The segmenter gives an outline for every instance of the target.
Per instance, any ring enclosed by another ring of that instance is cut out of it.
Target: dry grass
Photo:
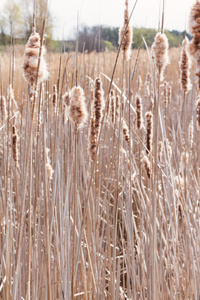
[[[89,151],[90,121],[93,115],[94,81],[98,75],[98,65],[106,100],[108,96],[109,81],[102,73],[111,79],[116,53],[104,53],[78,54],[78,83],[84,89],[89,116],[87,124],[76,133],[75,126],[68,118],[66,103],[62,101],[62,95],[73,88],[75,84],[75,53],[69,53],[61,55],[61,67],[59,71],[60,55],[47,52],[47,60],[50,76],[49,80],[39,87],[35,113],[31,122],[31,105],[28,93],[28,86],[23,79],[21,70],[23,47],[15,47],[15,63],[13,83],[14,93],[18,108],[8,96],[10,53],[1,53],[1,95],[7,96],[7,108],[9,119],[3,121],[1,109],[0,183],[0,299],[71,299],[73,294],[73,299],[152,299],[152,238],[153,234],[152,221],[153,180],[146,172],[142,160],[146,152],[146,134],[145,121],[139,131],[137,127],[135,95],[139,92],[137,81],[140,74],[143,83],[140,93],[143,108],[142,113],[143,120],[147,111],[152,111],[152,97],[155,102],[156,88],[146,80],[148,72],[152,83],[155,78],[150,69],[150,61],[147,51],[140,50],[138,65],[131,82],[130,80],[138,52],[133,50],[131,61],[125,64],[124,83],[121,82],[122,63],[121,56],[118,62],[112,88],[117,96],[122,86],[124,91],[124,121],[129,131],[129,144],[124,141],[120,118],[115,116],[113,124],[110,114],[106,115],[101,133],[96,161],[91,159]],[[158,155],[156,190],[157,205],[156,218],[156,272],[155,277],[156,299],[200,299],[200,281],[199,196],[199,149],[200,135],[196,120],[195,101],[197,94],[194,75],[192,70],[192,89],[186,96],[186,117],[184,117],[184,96],[179,83],[179,65],[181,49],[170,49],[169,54],[170,63],[166,69],[165,79],[172,88],[172,97],[165,107],[164,84],[160,85],[160,106],[158,120],[159,131],[158,140],[161,146]],[[14,124],[18,135],[19,166],[17,167],[13,154],[13,128]],[[194,140],[191,147],[188,134],[185,142],[185,127],[187,131],[193,118]],[[57,105],[53,107],[52,95],[54,83],[58,86]],[[154,161],[153,153],[155,145],[153,139],[151,152],[147,156],[152,169]],[[53,167],[53,177],[49,176],[47,164]],[[46,147],[50,149],[47,157]]]

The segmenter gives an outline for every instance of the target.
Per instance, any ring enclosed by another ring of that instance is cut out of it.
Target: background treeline
[[[12,1],[14,0],[8,0],[4,7],[0,12],[0,51],[3,50],[6,45],[10,45],[11,39],[11,35],[14,39],[16,44],[25,44],[31,33],[32,27],[32,13],[33,9],[32,5],[32,1],[26,0]],[[117,27],[96,26],[90,27],[82,25],[79,30],[79,52],[86,51],[91,52],[95,50],[98,52],[105,51],[114,51],[118,46],[118,34],[119,28]],[[52,14],[48,11],[46,23],[46,45],[48,49],[57,52],[65,52],[74,51],[76,43],[76,29],[74,29],[74,38],[71,40],[56,41],[53,37],[54,23]],[[156,33],[156,29],[138,28],[133,28],[133,48],[139,48],[141,41],[141,37],[143,36],[149,48],[152,44]],[[168,38],[170,47],[179,47],[181,44],[185,33],[174,30],[172,31],[164,30]],[[41,33],[45,7],[45,1],[41,0],[37,0],[36,15],[36,20],[37,30]],[[144,43],[142,43],[142,48],[144,48]]]

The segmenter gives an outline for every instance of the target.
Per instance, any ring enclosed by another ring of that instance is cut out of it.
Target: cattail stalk
[[[191,88],[190,77],[190,69],[191,65],[190,58],[187,51],[188,39],[186,36],[182,43],[183,47],[183,48],[179,65],[180,65],[180,77],[181,87],[186,95]]]
[[[13,157],[15,164],[15,165],[18,170],[19,166],[19,155],[18,144],[19,138],[17,134],[15,125],[13,125],[12,130],[13,128],[13,133],[12,138],[13,142],[12,143],[13,153]]]
[[[88,114],[86,108],[84,92],[82,88],[78,86],[77,87],[75,86],[71,91],[71,96],[69,112],[69,118],[76,124],[77,128],[77,129],[82,127],[86,121],[87,119]]]
[[[125,121],[123,121],[123,133],[124,139],[129,147],[130,144],[130,138],[129,129]]]
[[[151,170],[151,166],[149,158],[147,156],[143,156],[142,161],[143,164],[146,171],[147,175],[150,180],[151,177],[151,172],[152,174]]]
[[[96,133],[98,137],[100,126],[100,125],[102,118],[102,112],[104,107],[104,103],[103,94],[102,85],[100,77],[97,77],[95,81],[94,98],[94,107],[95,119],[95,123]]]
[[[136,113],[137,118],[136,120],[137,128],[139,131],[142,127],[143,122],[142,115],[142,100],[139,94],[137,94],[136,97]]]

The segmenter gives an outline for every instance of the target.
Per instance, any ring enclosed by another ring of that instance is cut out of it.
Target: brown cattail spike
[[[147,175],[150,180],[151,177],[151,166],[150,161],[147,156],[143,156],[142,161],[143,164],[146,171]]]
[[[94,99],[94,104],[95,122],[95,126],[98,136],[100,125],[100,124],[102,117],[102,113],[104,106],[104,102],[102,86],[100,77],[97,77],[95,81],[95,86],[94,95],[95,101]]]
[[[118,94],[115,99],[116,104],[115,102],[116,114],[116,121],[119,117],[120,113],[120,101],[119,103],[120,100]]]
[[[183,48],[181,56],[180,65],[181,74],[180,75],[181,87],[184,92],[185,93],[189,93],[187,92],[191,89],[190,76],[190,68],[191,64],[190,62],[190,58],[187,52],[188,39],[186,36],[182,43],[183,47]]]
[[[31,36],[30,36],[25,49],[25,53],[24,54],[22,67],[23,71],[23,75],[26,81],[31,84],[36,81],[37,75],[38,77],[38,83],[42,82],[47,79],[49,74],[47,70],[47,67],[46,62],[44,58],[45,51],[45,47],[43,46],[42,48],[40,62],[40,67],[38,73],[37,72],[38,67],[38,63],[40,47],[40,37],[39,33],[33,32]]]
[[[1,113],[2,119],[4,122],[7,117],[7,113],[6,102],[6,98],[4,96],[0,96],[1,104]]]
[[[200,129],[200,99],[198,99],[196,105],[196,109],[197,121],[198,129]]]
[[[93,115],[91,119],[90,129],[90,133],[89,148],[91,159],[94,160],[95,158],[96,151],[97,145],[97,138],[95,126],[95,119]]]
[[[146,118],[146,149],[147,147],[146,151],[147,155],[150,151],[151,152],[152,147],[152,143],[153,129],[153,116],[152,112],[147,112],[145,116]]]
[[[56,107],[57,105],[57,85],[53,85],[53,89],[52,98],[53,106]]]
[[[13,148],[13,158],[17,169],[19,166],[19,155],[18,146],[18,142],[19,138],[17,134],[15,125],[14,124],[12,128],[13,130],[13,134],[12,138],[13,142],[12,146]]]
[[[197,0],[195,4],[193,4],[193,5],[190,12],[189,25],[189,30],[191,35],[192,33],[193,37],[193,38],[189,46],[189,51],[192,57],[196,60],[197,64],[197,70],[196,75],[198,76],[199,80],[199,89],[200,87],[200,46],[199,48],[200,42],[200,1],[198,0]]]
[[[77,128],[81,128],[87,119],[88,114],[86,108],[84,92],[82,88],[78,86],[77,87],[75,86],[71,91],[71,99],[69,112],[69,116],[72,121],[77,125]]]
[[[163,79],[163,74],[168,63],[168,46],[169,48],[168,40],[165,34],[160,32],[158,32],[155,37],[154,40],[154,42],[152,46],[152,56],[153,58],[156,71],[161,80]]]
[[[143,120],[142,117],[142,100],[141,98],[137,93],[136,98],[136,106],[137,122],[137,128],[139,131],[142,127]]]
[[[123,131],[124,139],[129,146],[130,144],[130,139],[129,130],[127,125],[125,121],[123,121]]]
[[[132,35],[132,28],[129,23],[128,25],[129,19],[128,2],[128,0],[126,0],[125,3],[124,19],[124,23],[123,27],[120,28],[119,33],[119,43],[120,45],[122,41],[121,50],[123,56],[123,59],[127,61],[130,59],[131,53]],[[123,37],[123,42],[122,40]]]

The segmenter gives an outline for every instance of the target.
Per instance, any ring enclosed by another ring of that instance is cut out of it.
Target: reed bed
[[[45,80],[38,80],[36,89],[30,76],[27,84],[22,75],[22,64],[24,48],[15,46],[15,63],[11,62],[10,53],[2,53],[0,57],[0,198],[0,299],[187,299],[200,299],[200,248],[199,167],[200,117],[198,83],[192,66],[190,91],[184,92],[181,83],[190,82],[184,78],[179,66],[183,48],[169,50],[169,62],[165,69],[155,69],[150,50],[133,50],[128,62],[125,55],[120,55],[112,81],[112,75],[117,53],[66,53],[61,55],[46,52]]]

